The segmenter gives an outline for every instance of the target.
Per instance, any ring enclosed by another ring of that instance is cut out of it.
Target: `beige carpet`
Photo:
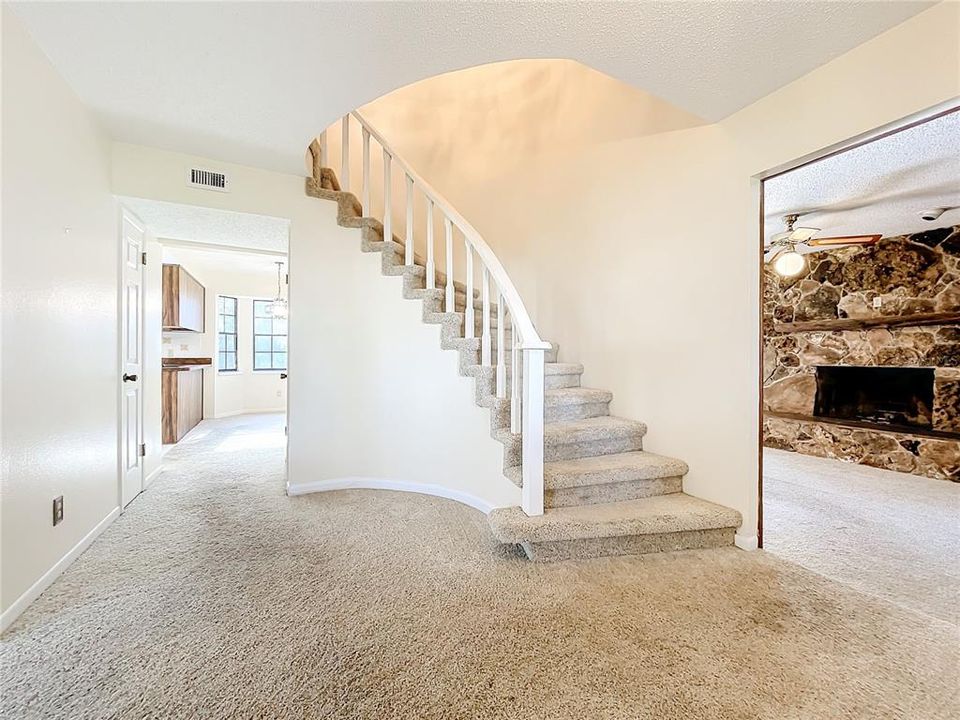
[[[247,417],[204,423],[167,457],[169,469],[7,633],[2,643],[3,718],[400,718],[635,719],[949,718],[958,716],[958,639],[955,627],[832,581],[772,556],[731,549],[538,565],[493,545],[483,516],[449,500],[379,491],[349,491],[288,500],[282,492],[283,439],[279,417]]]
[[[960,626],[960,484],[778,450],[764,450],[764,543],[766,551],[860,590]]]

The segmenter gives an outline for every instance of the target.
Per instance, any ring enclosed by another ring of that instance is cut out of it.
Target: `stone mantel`
[[[787,334],[810,331],[857,330],[878,327],[920,327],[934,325],[943,325],[960,324],[960,311],[954,312],[922,313],[894,316],[881,316],[869,318],[842,318],[785,323],[774,321],[773,332],[777,334]]]

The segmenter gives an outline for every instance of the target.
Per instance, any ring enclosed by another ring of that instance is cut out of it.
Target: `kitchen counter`
[[[212,358],[207,357],[203,358],[169,357],[164,357],[162,360],[162,369],[169,370],[190,369],[196,367],[207,367],[212,366]]]

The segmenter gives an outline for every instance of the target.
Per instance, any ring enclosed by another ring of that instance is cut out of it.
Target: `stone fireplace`
[[[795,278],[781,278],[769,271],[765,273],[764,308],[764,443],[771,447],[834,458],[960,482],[960,227],[948,227],[920,234],[882,240],[874,246],[842,248],[811,254],[806,272]]]

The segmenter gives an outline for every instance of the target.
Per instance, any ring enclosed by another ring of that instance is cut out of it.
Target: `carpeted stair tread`
[[[544,393],[544,401],[545,407],[555,407],[569,405],[610,402],[613,396],[612,392],[598,389],[579,387],[572,388],[562,388],[546,389]]]
[[[643,436],[646,432],[647,428],[644,423],[613,416],[602,416],[598,417],[549,423],[544,426],[544,441],[545,447],[561,444],[618,438],[632,436]]]
[[[494,536],[502,543],[548,542],[594,538],[686,532],[739,527],[743,519],[737,511],[681,493],[611,503],[546,509],[541,516],[528,516],[518,507],[497,508],[488,515]]]
[[[544,374],[548,376],[553,375],[581,375],[584,371],[584,365],[577,363],[568,363],[554,362],[556,363],[544,362]]]
[[[688,465],[681,460],[643,451],[630,452],[549,462],[544,464],[544,480],[546,488],[553,489],[645,480],[684,476],[688,471]]]

